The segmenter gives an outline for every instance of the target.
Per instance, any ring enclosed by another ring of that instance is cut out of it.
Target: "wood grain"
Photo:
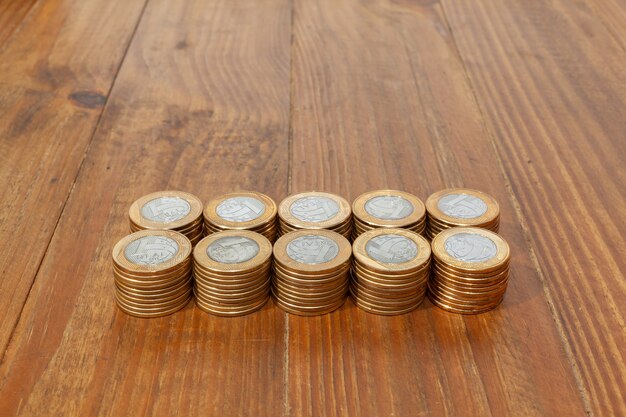
[[[546,287],[547,298],[554,310],[593,413],[598,416],[626,414],[626,369],[624,353],[626,335],[624,323],[626,250],[622,233],[626,225],[626,219],[623,215],[626,174],[623,167],[626,150],[626,53],[588,8],[572,7],[570,2],[555,1],[545,5],[510,1],[485,1],[470,8],[444,0],[445,8],[488,126],[510,182]]]
[[[6,0],[0,0],[0,50],[6,41],[22,23],[37,0],[26,0],[22,1]]]
[[[599,0],[588,2],[589,6],[604,24],[614,38],[620,45],[626,52],[626,30],[623,29],[626,27],[626,2],[618,0]],[[582,6],[586,5],[584,2]]]
[[[281,199],[287,192],[289,89],[290,2],[273,0],[251,7],[249,2],[237,0],[176,2],[159,0],[148,5],[119,74],[85,162],[64,211],[1,366],[0,410],[6,415],[246,415],[273,416],[282,402],[284,314],[270,306],[251,316],[229,319],[211,317],[191,305],[172,317],[150,320],[129,318],[114,306],[110,253],[112,245],[128,231],[127,210],[134,198],[159,189],[182,189],[196,194],[204,200],[233,189],[255,189]]]
[[[4,352],[21,311],[90,141],[104,102],[142,9],[142,1],[84,1],[48,2],[36,6],[20,29],[4,46],[0,52],[0,188],[0,233],[11,238],[4,240],[3,250],[0,254],[0,311],[4,312],[0,325],[0,352]]]
[[[545,299],[543,285],[531,257],[495,153],[441,10],[437,3],[334,0],[311,2],[295,2],[294,23],[292,128],[293,152],[292,190],[324,189],[352,198],[365,191],[380,188],[401,188],[424,198],[443,187],[464,185],[488,191],[500,201],[503,215],[502,233],[515,253],[510,287],[504,304],[494,312],[475,317],[464,317],[446,314],[427,303],[416,312],[393,319],[366,314],[349,303],[338,312],[312,321],[289,316],[287,393],[288,407],[284,415],[538,415],[585,415],[585,406]]]

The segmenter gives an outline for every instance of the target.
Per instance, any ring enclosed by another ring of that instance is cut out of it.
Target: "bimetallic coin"
[[[143,230],[127,236],[119,241],[114,247],[112,257],[117,268],[132,274],[162,274],[177,268],[179,264],[185,261],[191,253],[191,242],[182,234],[166,230]]]
[[[282,233],[293,230],[306,228],[321,229],[327,229],[336,228],[342,231],[346,227],[351,227],[351,211],[350,206],[346,200],[341,197],[334,194],[321,192],[307,192],[289,196],[280,203],[278,212]]]
[[[205,227],[210,231],[211,229],[220,230],[261,230],[274,223],[276,219],[277,209],[276,205],[271,198],[261,193],[255,192],[242,191],[223,195],[212,200],[207,203],[204,212]]]
[[[437,203],[439,209],[448,216],[465,219],[471,219],[482,216],[487,210],[487,204],[481,199],[473,195],[461,193],[461,194],[452,193],[442,196]]]
[[[339,245],[333,240],[324,236],[314,235],[304,235],[290,241],[287,245],[287,255],[296,262],[312,265],[329,262],[335,258],[339,251]]]
[[[124,250],[124,255],[127,260],[135,264],[154,265],[163,263],[173,258],[179,252],[179,247],[176,241],[166,236],[143,236],[129,243]]]
[[[408,262],[416,257],[418,252],[417,245],[411,239],[395,234],[383,234],[372,238],[365,244],[365,251],[371,258],[384,263],[391,263],[395,264]]]
[[[469,272],[476,271],[492,271],[499,268],[509,260],[510,251],[507,243],[496,233],[480,228],[465,228],[457,227],[444,230],[435,237],[432,242],[433,254],[437,260],[453,268]]]
[[[451,256],[459,260],[466,262],[485,262],[491,259],[496,255],[497,251],[495,243],[489,238],[479,234],[473,233],[458,233],[452,235],[445,240],[444,245],[447,253]]]
[[[141,213],[143,217],[149,220],[157,222],[166,223],[174,222],[183,218],[189,214],[191,210],[191,205],[185,200],[177,196],[175,197],[160,197],[150,200],[141,207]]]
[[[338,214],[340,209],[339,205],[336,201],[324,196],[311,196],[300,198],[293,202],[289,208],[291,214],[298,219],[307,222],[316,223],[326,221],[332,218]]]
[[[322,229],[318,230],[305,230],[290,232],[280,237],[276,242],[273,250],[275,262],[287,270],[305,274],[309,273],[319,275],[337,270],[349,260],[351,255],[351,246],[348,240],[340,234],[330,231]]]
[[[177,191],[161,191],[146,195],[136,200],[129,208],[129,219],[132,229],[146,230],[147,229],[161,229],[181,231],[189,229],[192,225],[197,224],[202,217],[202,202],[195,196],[188,193]]]
[[[256,256],[260,250],[259,245],[253,240],[244,236],[228,236],[216,240],[207,247],[207,255],[215,261],[228,264],[235,263],[240,263],[248,261]]]
[[[432,234],[450,227],[474,227],[489,228],[497,231],[499,220],[499,206],[495,199],[488,195],[480,191],[463,188],[456,188],[439,191],[431,195],[426,202],[426,207],[428,214],[428,222]]]
[[[382,196],[376,196],[367,200],[364,206],[366,212],[372,216],[384,220],[398,220],[403,219],[410,215],[415,210],[413,205],[406,199],[398,195],[386,195]]]
[[[217,215],[225,220],[233,222],[245,222],[254,220],[261,216],[266,211],[265,204],[257,198],[246,196],[236,196],[224,200],[217,205],[216,210]]]

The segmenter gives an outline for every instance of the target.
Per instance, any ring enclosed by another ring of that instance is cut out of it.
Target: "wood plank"
[[[558,0],[547,3],[487,0],[470,5],[444,0],[445,8],[482,110],[516,197],[528,239],[538,260],[547,290],[548,301],[552,304],[593,415],[626,415],[626,368],[623,348],[626,344],[624,324],[626,249],[622,233],[626,225],[626,219],[623,213],[626,176],[623,166],[626,153],[626,54],[588,7]]]
[[[142,10],[143,1],[96,1],[86,2],[78,1],[50,1],[35,7],[22,27],[4,46],[0,53],[0,186],[0,234],[7,237],[0,258],[0,309],[4,314],[0,327],[0,352],[4,354],[9,340],[76,176],[117,70]]]
[[[604,24],[607,29],[624,50],[626,50],[626,3],[622,0],[595,0],[587,3],[582,3],[583,7],[587,5],[591,8]]]
[[[280,199],[287,193],[289,86],[290,5],[288,0],[270,0],[253,4],[245,0],[185,1],[154,0],[149,3],[117,79],[90,150],[62,216],[0,369],[0,408],[8,415],[247,415],[272,416],[282,407],[284,350],[283,345],[284,314],[270,306],[251,316],[229,319],[211,317],[191,305],[175,315],[160,319],[144,320],[127,317],[114,306],[110,252],[114,243],[128,232],[127,211],[132,201],[145,193],[168,188],[188,190],[204,200],[233,189],[255,189]]]
[[[292,115],[293,145],[292,192],[314,189],[328,190],[352,198],[367,190],[390,187],[403,189],[422,197],[447,186],[464,185],[485,190],[500,200],[503,217],[502,233],[513,249],[512,280],[503,306],[492,312],[471,318],[444,313],[427,302],[414,313],[389,319],[362,312],[350,303],[334,314],[314,319],[289,318],[287,391],[285,415],[524,415],[584,415],[586,410],[543,291],[543,285],[528,247],[497,158],[473,96],[444,17],[438,2],[330,0],[313,2],[295,0],[294,29]]]
[[[0,49],[6,41],[22,23],[37,0],[25,0],[21,1],[7,0],[0,0]]]

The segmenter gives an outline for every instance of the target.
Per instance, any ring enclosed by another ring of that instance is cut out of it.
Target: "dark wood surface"
[[[617,0],[583,2],[363,0],[0,1],[0,234],[3,242],[0,257],[0,416],[88,415],[423,416],[626,416],[626,386],[624,306],[626,302],[624,216],[626,133],[626,5]],[[234,319],[213,318],[191,305],[170,317],[148,320],[130,318],[115,308],[110,261],[111,246],[127,232],[127,208],[138,196],[161,189],[181,189],[207,199],[231,190],[252,189],[269,194],[278,201],[289,194],[314,189],[339,193],[350,200],[366,190],[391,187],[406,190],[422,197],[451,185],[482,189],[498,198],[502,213],[501,234],[513,248],[512,274],[505,302],[493,312],[471,317],[445,313],[426,301],[416,312],[392,318],[363,313],[350,302],[332,315],[308,318],[287,315],[270,303],[258,313]]]

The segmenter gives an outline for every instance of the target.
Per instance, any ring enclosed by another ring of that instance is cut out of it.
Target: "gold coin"
[[[273,251],[275,262],[286,270],[298,272],[302,274],[312,274],[319,275],[332,272],[342,268],[349,262],[351,255],[351,246],[349,241],[344,237],[334,232],[326,230],[304,230],[291,232],[279,238],[274,245]]]
[[[255,228],[262,228],[275,221],[277,210],[276,204],[271,198],[264,194],[256,192],[243,191],[222,195],[208,202],[204,210],[205,224],[213,225],[216,229],[239,230],[249,230]]]
[[[322,192],[306,192],[287,197],[279,204],[278,214],[279,218],[284,225],[288,225],[294,229],[328,229],[343,225],[351,220],[351,211],[349,203],[343,198],[335,194]]]
[[[184,227],[197,222],[202,217],[202,202],[195,196],[188,193],[177,191],[160,191],[143,196],[136,200],[131,206],[129,210],[129,218],[131,223],[143,229],[159,230],[163,229],[170,230]]]
[[[459,228],[448,229],[440,233],[432,242],[433,255],[437,261],[457,270],[472,273],[484,272],[497,270],[509,261],[510,251],[508,244],[496,233],[480,228]]]
[[[374,228],[408,228],[424,222],[426,213],[424,204],[420,199],[413,195],[402,191],[394,190],[378,190],[365,193],[356,198],[352,205],[352,210],[355,217],[355,224],[359,224],[360,227],[359,234],[367,230]]]
[[[134,233],[123,238],[114,246],[112,254],[113,261],[117,269],[136,275],[147,275],[152,276],[166,273],[176,269],[191,255],[191,242],[183,235],[176,232],[164,230],[145,230]]]
[[[383,229],[374,229],[364,233],[355,240],[353,246],[353,254],[355,259],[368,270],[385,273],[403,272],[407,273],[420,268],[430,260],[431,253],[430,244],[421,236],[414,232],[396,228],[387,228]]]
[[[257,269],[268,262],[272,254],[272,245],[267,238],[257,233],[244,230],[231,230],[212,234],[202,239],[196,246],[193,252],[194,262],[204,270],[212,271],[218,274],[229,274],[244,273]]]
[[[463,188],[453,188],[440,191],[433,194],[427,199],[425,204],[428,215],[428,220],[429,224],[439,223],[442,227],[461,226],[466,227],[487,225],[495,221],[499,218],[499,207],[497,202],[494,198],[483,192],[471,189]]]

